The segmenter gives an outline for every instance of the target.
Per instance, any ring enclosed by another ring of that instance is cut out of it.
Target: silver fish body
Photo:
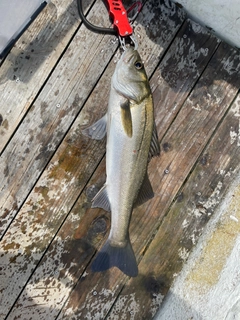
[[[138,272],[136,260],[129,238],[129,225],[133,207],[144,202],[153,196],[153,192],[147,174],[147,166],[149,161],[152,156],[158,155],[160,150],[154,122],[154,112],[151,92],[147,76],[140,57],[137,51],[130,47],[126,50],[117,64],[111,83],[111,89],[107,115],[101,119],[94,125],[88,128],[86,134],[92,137],[99,131],[99,139],[107,130],[106,172],[107,176],[106,183],[93,200],[92,207],[101,207],[111,212],[111,230],[107,241],[96,258],[92,266],[93,271],[103,271],[115,265],[126,274],[130,276],[136,276]]]

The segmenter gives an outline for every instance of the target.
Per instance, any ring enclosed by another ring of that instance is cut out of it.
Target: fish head
[[[112,78],[112,85],[115,90],[126,98],[134,101],[139,103],[145,98],[151,94],[150,86],[147,75],[145,70],[144,65],[138,52],[138,51],[131,47],[127,47],[117,64],[115,71]]]

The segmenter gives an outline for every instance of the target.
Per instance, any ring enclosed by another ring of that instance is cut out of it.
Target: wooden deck
[[[135,30],[139,45],[139,52],[145,62],[153,93],[158,134],[161,145],[161,156],[152,160],[149,166],[149,174],[155,193],[155,198],[134,210],[131,222],[130,235],[139,266],[139,276],[130,279],[115,268],[103,273],[92,273],[90,268],[91,262],[97,251],[106,239],[110,225],[110,215],[103,210],[90,208],[92,197],[105,181],[105,141],[93,141],[82,135],[81,129],[99,119],[107,108],[111,77],[118,57],[118,43],[113,37],[95,34],[85,28],[79,20],[75,1],[53,0],[19,40],[0,68],[0,182],[0,236],[0,319],[75,319],[152,319],[176,276],[181,270],[189,255],[240,169],[240,56],[239,51],[220,41],[205,29],[186,18],[181,8],[167,0],[147,0],[135,23]],[[105,26],[108,22],[108,16],[101,1],[85,1],[89,19],[96,24]]]

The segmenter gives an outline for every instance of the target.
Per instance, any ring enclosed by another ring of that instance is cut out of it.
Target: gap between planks
[[[58,177],[57,182],[58,183],[64,179],[65,178],[62,178],[67,176],[67,173],[64,177],[65,172],[64,174],[65,171],[68,171],[68,164],[64,162],[64,156],[61,161],[62,169],[59,169],[60,173]],[[37,193],[37,191],[42,191],[42,195],[45,201],[47,202],[48,198],[47,197],[48,189],[47,191],[46,185],[44,179],[44,175],[42,181],[43,184],[40,184],[40,189],[37,190],[35,187]],[[30,208],[31,206],[31,201],[27,201],[26,203],[25,210]],[[159,56],[159,54],[162,50],[161,48],[156,50],[158,51],[157,56]],[[43,199],[40,198],[40,202],[43,202]],[[151,49],[151,53],[154,54],[154,50],[152,51]],[[51,169],[54,173],[53,167],[51,167]],[[73,144],[77,142],[73,139],[74,140]],[[33,204],[34,202],[34,196],[33,198]],[[141,29],[141,27],[139,31],[140,33]],[[79,135],[79,131],[78,129],[78,133]],[[63,173],[63,169],[64,167],[64,171]],[[56,170],[55,175],[57,171],[58,170]],[[29,212],[31,211],[27,211],[25,212]],[[76,159],[75,157],[74,161]],[[77,149],[79,149],[78,147]],[[40,216],[39,218],[41,218]],[[155,18],[156,20],[156,17]],[[75,133],[76,135],[76,132]],[[76,137],[75,138],[76,140]],[[63,153],[64,155],[64,152]],[[36,211],[36,208],[35,209]],[[23,224],[22,225],[23,227]],[[12,226],[11,227],[12,229]]]
[[[49,205],[53,205],[52,203],[48,203],[48,192],[49,190],[45,182],[47,181],[43,179],[45,179],[46,175],[43,175],[40,182],[35,188],[33,193],[33,197],[29,199],[29,197],[22,208],[20,213],[14,221],[13,226],[12,224],[7,234],[12,234],[13,238],[11,240],[10,238],[6,240],[6,239],[3,240],[3,247],[10,251],[15,248],[16,242],[15,237],[14,239],[14,234],[11,233],[11,229],[15,233],[16,232],[15,227],[17,228],[19,222],[23,233],[26,235],[29,231],[27,227],[31,220],[34,216],[31,217],[31,205],[33,209],[36,213],[37,208],[35,204],[40,205],[45,201],[45,203]],[[69,168],[68,164],[64,162],[64,156],[61,160],[61,165],[63,165],[63,168],[58,170],[60,171],[55,170],[58,174],[55,181],[56,185],[60,183],[60,187],[62,182],[64,182],[64,179],[67,179],[68,170]],[[31,258],[32,259],[32,263],[27,266],[28,273],[31,269],[31,265],[34,266],[34,265],[38,259],[39,254],[38,251],[40,250],[35,250],[33,245],[25,241],[26,242],[21,243],[26,246],[28,252],[31,252],[33,249],[37,252],[34,253]],[[36,243],[38,242],[37,238],[42,239],[47,240],[44,234],[37,234],[37,230],[34,230],[34,235],[36,238],[31,237],[31,242],[35,242]],[[24,265],[22,270],[20,266],[19,272],[15,273],[16,271],[15,269],[14,273],[16,277],[20,277],[19,280],[23,280],[24,271]],[[37,218],[38,220],[39,218],[39,222],[43,223],[43,221],[47,221],[48,216],[42,217],[38,213]],[[51,217],[49,214],[49,223],[50,223],[49,227],[54,227],[54,223],[56,222],[51,222]],[[21,217],[24,216],[24,212],[29,215],[27,217],[28,220],[21,220]],[[35,196],[39,195],[39,192],[41,192],[42,196],[37,198],[34,198],[34,193],[35,191]],[[6,308],[8,303],[9,305],[10,299],[8,299],[4,305]],[[15,294],[17,293],[17,289],[15,292],[14,288],[11,288],[11,292],[12,290],[14,295]],[[85,150],[86,152],[86,146],[82,145],[83,149],[83,151]],[[77,157],[76,153],[74,154],[74,161]],[[60,63],[57,68],[61,68],[61,61]],[[54,168],[52,166],[51,168],[52,172],[54,172]],[[152,55],[154,55],[154,49],[153,51],[151,50]],[[70,155],[63,152],[63,155]],[[12,263],[15,258],[12,257],[11,262],[12,260]],[[55,71],[49,81],[49,83],[51,79],[55,73]],[[52,189],[52,196],[54,196],[54,193]],[[49,178],[54,179],[53,175]],[[77,152],[79,149],[77,146],[76,148]],[[140,34],[141,29],[140,27],[139,32]],[[11,267],[9,271],[11,274]],[[160,47],[160,53],[162,49]],[[46,105],[44,105],[46,111]],[[52,213],[55,214],[54,210]],[[78,132],[79,135],[79,131],[77,127]],[[54,218],[59,218],[55,216]],[[76,142],[74,141],[73,145]],[[45,219],[46,220],[41,220],[41,219]],[[159,48],[157,51],[159,52]],[[40,96],[43,94],[42,92]],[[158,52],[157,57],[159,54]],[[4,283],[3,281],[2,286]],[[7,245],[10,244],[10,246]],[[34,108],[33,111],[34,113]],[[67,151],[67,146],[66,149]],[[74,188],[76,187],[75,185]]]

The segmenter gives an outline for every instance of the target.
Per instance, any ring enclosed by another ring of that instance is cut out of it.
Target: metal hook
[[[137,50],[138,48],[138,43],[134,35],[132,34],[130,37],[134,45],[134,49]]]
[[[128,44],[126,43],[126,39],[124,36],[124,38],[120,36],[119,35],[119,39],[120,45],[124,51],[127,49],[127,45],[131,45],[132,44]],[[127,38],[130,38],[134,46],[134,50],[137,50],[138,48],[138,43],[134,35],[132,35]]]

